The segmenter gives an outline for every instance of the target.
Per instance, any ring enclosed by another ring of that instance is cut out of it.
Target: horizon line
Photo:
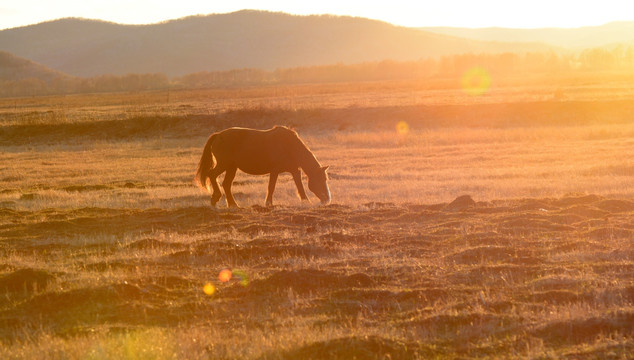
[[[193,14],[180,17],[151,22],[137,23],[123,22],[111,20],[78,16],[72,16],[49,19],[22,25],[6,28],[1,28],[0,31],[11,30],[44,24],[64,20],[81,20],[99,22],[123,26],[148,26],[164,24],[196,17],[208,17],[225,15],[229,15],[246,12],[278,14],[301,17],[317,17],[326,16],[342,18],[362,19],[384,23],[397,27],[409,28],[413,29],[438,28],[473,29],[471,30],[486,29],[501,29],[524,30],[553,29],[575,29],[591,27],[599,27],[611,24],[620,23],[634,23],[634,20],[613,20],[597,24],[574,26],[552,26],[530,27],[512,27],[496,25],[478,26],[465,26],[432,24],[428,25],[412,26],[399,25],[385,20],[351,15],[345,15],[326,13],[304,14],[294,14],[289,12],[257,9],[242,9],[239,10],[221,13]]]

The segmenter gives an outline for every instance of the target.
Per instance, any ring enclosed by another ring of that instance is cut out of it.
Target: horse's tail
[[[202,189],[209,191],[207,187],[207,179],[209,175],[210,170],[215,166],[215,162],[214,157],[212,153],[212,144],[217,134],[212,134],[207,141],[205,146],[194,178],[194,182]]]

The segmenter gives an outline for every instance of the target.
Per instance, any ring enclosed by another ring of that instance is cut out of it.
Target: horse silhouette
[[[206,181],[209,177],[213,191],[211,198],[211,205],[215,206],[222,196],[217,180],[218,175],[226,171],[223,183],[222,183],[228,207],[238,207],[231,192],[231,188],[237,169],[249,174],[256,175],[270,174],[265,205],[271,207],[276,182],[279,174],[285,172],[291,173],[296,184],[299,197],[303,200],[309,201],[302,183],[300,167],[308,178],[308,188],[320,199],[323,204],[328,204],[331,199],[330,191],[327,182],[327,166],[322,167],[314,155],[300,138],[296,132],[284,126],[277,126],[268,130],[259,130],[244,128],[231,128],[212,134],[207,141],[200,160],[194,180],[201,187],[211,193]]]

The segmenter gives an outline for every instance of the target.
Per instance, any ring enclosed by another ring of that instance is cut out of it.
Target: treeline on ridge
[[[476,66],[486,69],[493,77],[520,77],[533,74],[570,73],[614,71],[634,71],[634,47],[619,45],[610,50],[603,48],[587,49],[577,54],[563,55],[554,52],[546,53],[535,53],[467,54],[447,56],[437,59],[425,59],[403,62],[391,61],[369,62],[357,64],[341,64],[277,69],[272,71],[259,69],[241,69],[210,72],[204,71],[170,79],[166,74],[146,74],[108,75],[86,78],[62,76],[51,79],[30,78],[17,80],[0,80],[0,97],[32,96],[104,92],[130,92],[167,89],[187,89],[219,87],[269,85],[280,84],[316,83],[426,79],[433,78],[458,78],[469,69]]]

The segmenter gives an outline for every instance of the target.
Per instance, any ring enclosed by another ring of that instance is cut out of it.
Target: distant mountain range
[[[536,42],[570,49],[607,46],[619,43],[634,44],[634,22],[612,22],[601,26],[593,26],[574,28],[551,28],[529,29],[491,28],[480,28],[476,29],[468,28],[442,27],[424,27],[420,30],[451,36],[482,41],[495,41]]]
[[[242,68],[259,68],[269,70],[292,67],[389,60],[400,61],[474,52],[544,51],[550,47],[536,43],[520,43],[513,39],[509,42],[471,40],[409,28],[395,26],[384,22],[360,18],[333,16],[296,16],[280,13],[245,10],[229,14],[190,17],[151,25],[123,25],[101,21],[80,19],[64,19],[0,31],[0,49],[42,64],[53,69],[76,76],[93,76],[107,74],[121,75],[131,73],[163,73],[173,77],[203,71],[217,71]]]
[[[559,50],[603,46],[619,43],[634,45],[634,22],[615,22],[600,26],[569,29],[441,28],[406,28],[375,20],[341,16],[295,16],[282,13],[245,10],[236,13],[189,17],[150,25],[124,25],[95,20],[69,18],[0,31],[0,75],[0,79],[14,79],[26,74],[46,80],[67,75],[87,77],[109,74],[122,75],[133,73],[163,73],[169,76],[177,76],[204,71],[219,71],[244,68],[256,68],[268,70],[292,67],[391,60],[402,61],[468,53],[491,53]]]

